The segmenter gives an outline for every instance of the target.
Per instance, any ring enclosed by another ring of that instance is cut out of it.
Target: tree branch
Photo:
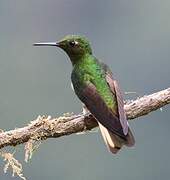
[[[68,114],[64,114],[62,117],[56,118],[52,118],[49,116],[39,116],[36,120],[32,121],[26,126],[25,127],[0,133],[0,149],[7,146],[13,146],[27,142],[30,140],[44,140],[48,138],[55,138],[60,137],[65,135],[69,135],[75,133],[82,132],[93,129],[93,128],[97,127],[97,123],[96,121],[91,114],[86,113],[86,114],[81,113],[77,115],[66,113]],[[133,101],[126,102],[125,105],[125,109],[127,116],[129,120],[132,119],[145,115],[166,105],[170,103],[170,88],[158,92],[147,96],[144,96]]]

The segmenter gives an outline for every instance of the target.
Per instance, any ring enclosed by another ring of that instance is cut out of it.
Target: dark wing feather
[[[122,127],[123,129],[124,134],[127,135],[128,131],[128,124],[125,112],[124,107],[123,97],[117,81],[116,80],[115,81],[111,72],[108,68],[105,67],[107,67],[106,64],[104,69],[106,74],[106,80],[109,85],[112,92],[116,97],[118,106],[119,119]]]
[[[88,109],[98,121],[110,131],[119,136],[125,140],[126,140],[126,134],[124,134],[122,126],[119,120],[119,117],[114,114],[111,109],[108,108],[104,101],[98,93],[95,86],[90,82],[87,84],[86,84],[84,88],[77,94],[82,102],[85,104]]]

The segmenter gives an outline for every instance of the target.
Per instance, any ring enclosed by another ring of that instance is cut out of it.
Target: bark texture
[[[40,116],[35,120],[31,121],[27,126],[20,128],[0,133],[0,149],[7,146],[14,146],[27,142],[31,140],[44,140],[48,138],[57,138],[62,136],[69,135],[74,133],[78,133],[87,131],[92,129],[98,126],[97,122],[96,121],[93,117],[92,115],[87,112],[88,113],[81,113],[77,115],[66,113],[68,114],[65,114],[61,117],[55,118],[51,118],[51,116]],[[131,101],[127,101],[124,106],[128,120],[137,118],[138,117],[145,115],[151,112],[161,108],[166,105],[170,103],[170,88],[163,90],[150,95],[144,96]]]

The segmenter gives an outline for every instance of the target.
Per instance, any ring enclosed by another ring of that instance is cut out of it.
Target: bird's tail
[[[113,133],[111,132],[103,126],[103,125],[98,122],[101,133],[105,142],[105,143],[110,151],[114,154],[115,154],[121,149],[123,145],[125,145],[129,147],[133,146],[135,143],[135,141],[132,133],[130,129],[130,127],[126,138],[126,141],[121,138]]]

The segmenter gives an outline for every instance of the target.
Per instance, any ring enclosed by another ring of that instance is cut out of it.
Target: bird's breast
[[[115,97],[112,92],[105,78],[105,76],[102,72],[102,69],[96,68],[90,66],[89,68],[78,70],[80,71],[74,70],[73,70],[71,78],[75,93],[77,94],[79,98],[81,93],[88,84],[91,83],[95,86],[96,90],[96,93],[98,93],[107,105],[107,106],[111,108],[115,107],[116,103],[115,101]]]

